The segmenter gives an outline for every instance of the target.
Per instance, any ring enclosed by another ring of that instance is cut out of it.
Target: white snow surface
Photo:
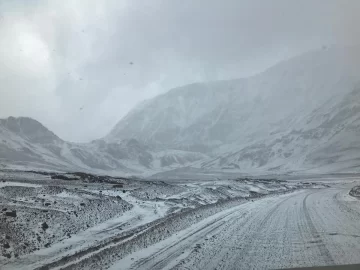
[[[139,270],[146,269],[280,269],[285,268],[344,265],[360,263],[358,255],[360,248],[357,217],[360,209],[359,204],[347,194],[351,184],[344,188],[344,180],[341,185],[330,189],[308,190],[267,198],[253,202],[248,202],[225,210],[202,220],[180,231],[161,241],[132,253],[114,263],[109,269],[135,269]]]
[[[4,235],[0,247],[0,263],[3,269],[32,269],[60,261],[64,258],[74,256],[78,252],[86,254],[65,263],[69,266],[91,257],[92,252],[96,253],[105,251],[112,246],[116,247],[119,239],[130,240],[159,226],[163,226],[168,219],[186,217],[202,218],[203,213],[209,215],[226,207],[225,203],[232,205],[246,200],[255,199],[261,196],[293,191],[304,187],[302,183],[280,181],[273,179],[240,179],[217,181],[185,181],[177,183],[158,181],[142,181],[123,178],[99,177],[94,180],[89,175],[56,173],[5,171],[0,171],[0,179],[6,182],[0,182],[0,195],[1,217],[8,222],[0,223],[0,228]],[[50,176],[79,176],[67,181],[62,178],[48,177]],[[4,215],[16,211],[16,217]],[[305,187],[317,187],[316,183]],[[101,246],[93,251],[92,247]],[[48,227],[42,227],[45,221]],[[9,244],[10,248],[6,248],[5,243]],[[26,224],[27,230],[22,227]],[[148,238],[152,241],[157,238]]]

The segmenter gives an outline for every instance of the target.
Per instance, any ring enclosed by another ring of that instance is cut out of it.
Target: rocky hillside
[[[358,141],[356,120],[360,117],[358,109],[360,78],[358,71],[360,67],[359,47],[342,49],[327,49],[311,52],[282,62],[260,74],[249,78],[190,85],[174,89],[165,94],[145,102],[136,108],[117,124],[105,140],[112,141],[128,138],[135,138],[147,144],[166,149],[177,149],[201,152],[212,157],[197,163],[192,165],[204,169],[238,170],[243,172],[266,171],[277,172],[307,170],[324,171],[349,170],[357,170],[357,153]]]
[[[20,118],[8,117],[10,118],[0,120],[0,163],[12,167],[21,167],[50,169],[69,170],[80,170],[95,171],[119,174],[141,174],[145,172],[162,170],[166,168],[170,169],[174,167],[183,166],[206,156],[188,152],[166,152],[155,153],[148,147],[134,139],[130,139],[108,143],[102,140],[97,140],[90,143],[82,144],[67,142],[62,140],[37,121],[31,118],[19,117]]]
[[[321,106],[300,118],[297,119],[293,118],[287,120],[288,129],[281,127],[277,130],[272,131],[267,137],[254,142],[242,147],[233,144],[232,150],[219,155],[215,158],[197,165],[203,168],[213,168],[249,170],[252,171],[260,168],[267,171],[295,171],[308,170],[316,172],[346,171],[350,172],[359,170],[360,153],[359,149],[360,145],[359,137],[360,131],[360,87],[345,95],[342,99],[335,98],[325,101]]]
[[[285,130],[289,128],[289,119],[296,120],[313,111],[335,95],[342,95],[352,91],[355,83],[359,81],[360,77],[357,72],[360,65],[360,61],[352,58],[353,52],[333,49],[328,49],[302,55],[281,63],[258,75],[244,79],[193,84],[174,89],[165,94],[145,102],[133,110],[116,125],[106,139],[111,140],[135,138],[147,143],[182,148],[188,148],[205,151],[213,150],[214,146],[235,141],[246,142],[249,137],[258,139],[259,135],[266,136],[273,131],[281,128]]]

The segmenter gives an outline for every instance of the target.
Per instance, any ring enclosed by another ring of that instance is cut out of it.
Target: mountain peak
[[[14,133],[35,143],[51,143],[55,141],[61,141],[61,139],[43,125],[38,121],[32,118],[28,117],[15,117],[11,116],[4,119],[0,119],[0,127],[3,127]]]
[[[253,133],[266,135],[273,128],[275,123],[279,123],[285,119],[297,115],[301,112],[313,110],[322,104],[322,102],[341,92],[348,92],[359,79],[358,72],[360,61],[352,56],[360,51],[359,46],[349,48],[331,48],[309,52],[281,62],[261,73],[248,78],[191,84],[173,89],[135,108],[117,124],[106,138],[111,141],[133,138],[146,143],[163,144],[170,146],[192,147],[196,145],[211,146],[233,142],[238,139],[252,137]]]

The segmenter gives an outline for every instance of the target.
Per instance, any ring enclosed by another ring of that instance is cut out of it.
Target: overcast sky
[[[126,113],[140,101],[164,92],[174,87],[198,81],[245,77],[261,71],[277,62],[308,50],[317,49],[325,45],[347,45],[357,43],[359,22],[357,18],[360,5],[360,1],[340,0],[257,0],[110,0],[106,1],[92,0],[0,0],[0,117],[15,116],[28,116],[37,119],[62,138],[73,141],[84,142],[104,136]]]

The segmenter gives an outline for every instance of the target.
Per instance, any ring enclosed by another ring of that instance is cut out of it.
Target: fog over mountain
[[[357,11],[360,7],[360,2],[356,0],[305,0],[301,1],[293,0],[260,1],[248,0],[185,0],[174,3],[162,0],[154,0],[148,3],[134,0],[76,0],[50,1],[0,0],[0,91],[0,118],[26,116],[36,119],[65,140],[76,142],[87,142],[107,135],[120,119],[141,101],[163,94],[170,89],[198,82],[205,83],[212,81],[245,78],[259,73],[279,62],[310,51],[333,46],[343,47],[360,43],[359,18]]]
[[[360,200],[360,0],[182,0],[178,1],[162,0],[0,0],[0,269],[111,269],[296,269],[319,266],[360,265]]]
[[[191,167],[206,170],[241,172],[245,173],[264,172],[279,173],[297,171],[321,172],[338,171],[358,171],[358,161],[360,157],[357,150],[360,146],[358,138],[360,114],[359,113],[360,75],[359,47],[325,48],[300,55],[282,62],[259,74],[247,78],[197,83],[173,89],[163,94],[139,104],[117,123],[108,135],[88,143],[72,143],[62,140],[38,122],[30,118],[8,118],[0,121],[0,159],[2,164],[77,170],[83,169],[118,174],[146,175],[178,168]]]

